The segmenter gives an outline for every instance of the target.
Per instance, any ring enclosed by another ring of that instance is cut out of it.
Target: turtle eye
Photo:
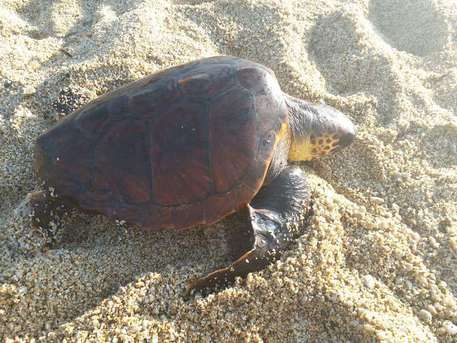
[[[263,139],[262,143],[264,147],[267,147],[275,143],[275,133],[273,131],[269,131],[265,137]]]

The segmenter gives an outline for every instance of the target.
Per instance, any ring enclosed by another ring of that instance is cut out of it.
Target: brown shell
[[[61,196],[69,198],[83,209],[97,212],[149,228],[182,228],[215,222],[250,202],[261,187],[281,130],[287,127],[287,112],[282,94],[273,73],[263,66],[249,61],[231,57],[215,57],[172,68],[129,84],[92,102],[69,116],[38,138],[35,153],[35,166],[39,175]]]

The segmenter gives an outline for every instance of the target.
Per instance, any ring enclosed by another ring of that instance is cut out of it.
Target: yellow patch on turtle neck
[[[288,134],[289,130],[289,125],[286,123],[282,123],[279,131],[276,138],[276,143],[283,139]]]
[[[317,137],[313,135],[309,137],[298,137],[293,139],[290,148],[288,157],[289,161],[306,161],[310,160],[326,155],[335,149],[338,145],[339,138],[336,134],[328,133],[323,133],[322,135]]]
[[[310,143],[310,139],[306,138],[302,138],[297,140],[297,139],[292,141],[289,152],[288,156],[288,160],[291,161],[305,161],[310,160],[314,158],[314,156],[312,152],[312,144]]]

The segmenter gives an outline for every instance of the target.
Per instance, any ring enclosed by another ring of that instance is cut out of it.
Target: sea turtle
[[[34,168],[46,186],[45,191],[30,193],[27,198],[34,211],[34,224],[43,227],[50,226],[50,213],[58,213],[62,208],[73,207],[101,214],[149,229],[180,229],[215,223],[233,212],[245,210],[247,220],[245,240],[233,244],[243,248],[237,260],[230,265],[191,282],[190,289],[210,288],[261,269],[278,257],[295,235],[293,228],[301,219],[310,199],[304,172],[298,167],[288,166],[288,161],[310,160],[351,144],[357,131],[347,116],[332,107],[322,104],[312,104],[283,93],[271,69],[248,60],[227,56],[202,59],[156,73],[120,88],[91,102],[68,116],[36,140]]]

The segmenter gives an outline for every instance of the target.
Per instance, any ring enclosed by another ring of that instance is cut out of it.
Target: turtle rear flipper
[[[297,229],[304,220],[309,202],[309,194],[306,179],[302,170],[297,167],[288,167],[281,172],[279,176],[261,190],[248,207],[251,228],[253,247],[241,255],[237,260],[227,267],[215,271],[204,277],[191,281],[188,287],[188,292],[203,290],[210,290],[229,285],[238,277],[246,277],[249,273],[261,270],[280,257],[282,252],[287,248],[293,239],[297,237],[299,233]]]

